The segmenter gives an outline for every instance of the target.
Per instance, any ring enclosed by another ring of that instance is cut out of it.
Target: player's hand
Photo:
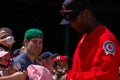
[[[22,71],[24,72],[19,71],[17,72],[16,72],[13,74],[12,75],[14,80],[26,80],[27,76],[27,71]]]

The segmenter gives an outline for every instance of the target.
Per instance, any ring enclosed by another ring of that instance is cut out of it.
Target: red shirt
[[[83,35],[83,36],[79,42],[76,49],[74,54],[72,68],[68,74],[66,80],[118,80],[119,62],[120,55],[119,44],[116,38],[115,37],[105,26],[101,25],[97,27],[96,28],[96,29],[90,33],[88,34]]]

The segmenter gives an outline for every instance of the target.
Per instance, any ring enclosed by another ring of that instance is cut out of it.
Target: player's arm
[[[92,65],[88,67],[90,67],[91,68],[86,71],[82,72],[76,71],[72,71],[71,69],[70,73],[67,74],[67,79],[65,80],[98,80],[109,79],[113,76],[116,75],[117,71],[118,71],[117,67],[120,66],[116,63],[118,63],[117,60],[118,62],[117,58],[118,60],[119,49],[118,51],[119,47],[116,45],[117,44],[111,41],[105,41],[107,42],[103,42],[105,43],[99,46],[99,50],[97,50],[96,55],[97,53],[97,57],[95,54],[94,60],[93,58]]]

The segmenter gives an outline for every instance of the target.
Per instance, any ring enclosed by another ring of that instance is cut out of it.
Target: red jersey
[[[83,35],[83,36],[79,42],[76,49],[74,54],[72,68],[68,74],[66,80],[118,80],[119,63],[120,54],[119,45],[119,44],[116,38],[115,37],[105,26],[101,25],[97,27],[96,28],[96,29],[90,33],[88,34]]]

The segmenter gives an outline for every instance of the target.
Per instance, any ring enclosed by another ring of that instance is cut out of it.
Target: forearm
[[[8,76],[4,76],[0,77],[0,80],[16,80],[16,78],[14,76],[10,75]]]
[[[7,76],[0,77],[0,80],[26,80],[27,76],[27,72],[25,71],[23,72],[15,72],[14,74]]]

